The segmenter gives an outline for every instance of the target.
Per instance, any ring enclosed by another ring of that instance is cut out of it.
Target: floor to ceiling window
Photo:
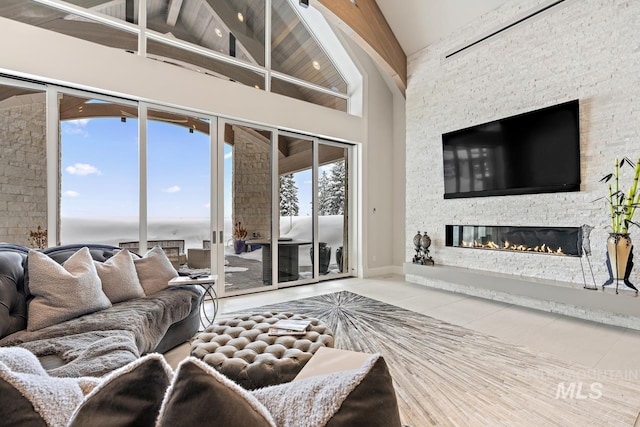
[[[305,135],[142,102],[89,93],[73,89],[25,83],[25,87],[4,84],[0,83],[0,120],[4,121],[0,181],[3,191],[0,215],[21,220],[14,228],[24,226],[19,239],[5,234],[2,241],[34,246],[25,236],[39,227],[55,239],[42,239],[39,245],[97,243],[126,247],[141,254],[154,245],[161,245],[177,269],[183,272],[211,272],[219,274],[218,292],[224,296],[315,282],[349,273],[350,210],[349,158],[350,146]],[[47,113],[54,110],[54,128]],[[51,206],[51,196],[57,197],[58,203]],[[18,199],[7,199],[14,193]]]
[[[210,120],[189,115],[148,108],[147,113],[147,208],[147,246],[161,245],[177,269],[185,266],[196,269],[210,267],[210,253],[206,250],[211,233],[210,219],[211,205],[211,167]]]
[[[68,93],[61,93],[58,97],[60,132],[60,184],[60,244],[66,244],[91,242],[117,245],[121,242],[138,240],[139,228],[138,216],[139,211],[138,122],[138,107],[136,103],[125,103]]]

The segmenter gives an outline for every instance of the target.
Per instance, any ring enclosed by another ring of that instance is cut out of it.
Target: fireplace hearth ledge
[[[582,319],[599,323],[633,329],[640,330],[640,312],[638,308],[640,300],[631,292],[618,295],[600,290],[596,291],[583,289],[581,284],[554,281],[450,266],[424,266],[405,262],[403,269],[406,281],[434,288],[468,295]]]

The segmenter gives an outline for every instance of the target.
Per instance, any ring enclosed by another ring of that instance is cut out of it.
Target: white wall
[[[375,63],[368,55],[353,42],[348,42],[348,50],[356,61],[364,74],[367,89],[365,95],[366,144],[363,145],[363,160],[365,167],[362,176],[362,230],[364,247],[363,256],[363,273],[364,277],[392,273],[401,273],[401,267],[404,260],[404,184],[405,118],[404,114],[405,102],[404,97],[395,84]]]
[[[418,230],[427,231],[433,240],[432,251],[436,263],[579,283],[583,281],[580,260],[576,258],[451,248],[445,248],[445,224],[579,226],[587,224],[597,227],[590,236],[594,254],[592,260],[598,283],[605,281],[604,247],[608,229],[608,217],[605,202],[592,202],[607,193],[599,178],[612,171],[615,157],[640,158],[640,2],[619,0],[570,0],[485,42],[449,61],[442,62],[442,54],[479,36],[485,35],[530,9],[543,4],[544,0],[514,0],[478,19],[456,34],[409,57],[409,78],[407,94],[407,185],[406,242]],[[441,137],[443,133],[571,100],[580,99],[581,161],[581,192],[444,200]],[[409,260],[414,250],[406,243],[405,256]],[[639,229],[633,229],[631,237],[640,240]],[[632,275],[632,282],[638,282],[639,268]]]
[[[397,91],[393,93],[375,65],[362,50],[353,46],[368,80],[365,96],[365,115],[361,118],[286,97],[204,75],[120,51],[9,20],[0,17],[0,73],[22,76],[83,89],[148,101],[277,127],[362,144],[365,159],[363,164],[365,213],[363,233],[363,276],[390,270],[395,260],[397,268],[401,265],[393,251],[402,250],[403,234],[393,234],[404,215],[404,203],[397,202],[403,195],[402,177],[395,176],[394,165],[401,158],[394,158],[394,149],[404,150],[404,101]],[[401,119],[400,125],[393,123]]]

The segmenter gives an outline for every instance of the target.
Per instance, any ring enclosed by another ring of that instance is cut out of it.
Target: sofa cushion
[[[7,349],[1,348],[0,353],[0,395],[2,399],[0,406],[0,423],[4,426],[28,427],[59,426],[64,426],[70,418],[73,412],[83,399],[83,393],[78,379],[49,377],[44,371],[35,356],[31,355],[26,350],[15,348]]]
[[[102,284],[102,289],[112,303],[116,303],[134,298],[146,296],[138,278],[137,271],[130,253],[127,249],[123,249],[110,258],[103,262],[94,261],[97,272]]]
[[[22,329],[26,328],[27,322],[26,297],[26,292],[24,286],[24,276],[23,261],[26,261],[26,252],[22,253],[12,251],[12,246],[0,244],[0,338]]]
[[[166,394],[157,424],[158,427],[165,427],[180,425],[190,426],[201,425],[205,419],[209,425],[248,427],[275,426],[272,417],[261,403],[248,392],[215,370],[196,358],[190,357],[179,365],[173,381]]]
[[[134,260],[134,264],[141,284],[146,295],[151,295],[168,287],[168,281],[179,275],[160,246],[155,246],[145,254],[143,258]]]
[[[88,248],[81,249],[69,258],[62,266],[46,255],[34,250],[30,251],[28,257],[29,281],[29,289],[34,298],[29,302],[27,329],[33,331],[47,327],[84,314],[90,313],[110,307],[111,303],[103,291],[100,280]]]
[[[156,353],[148,355],[117,370],[106,377],[84,400],[76,410],[69,423],[69,427],[77,427],[94,425],[113,426],[153,426],[159,413],[163,397],[171,381],[173,373],[163,356]]]

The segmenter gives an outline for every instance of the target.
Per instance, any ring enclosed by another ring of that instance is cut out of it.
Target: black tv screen
[[[538,193],[580,191],[579,101],[573,101],[448,133],[442,135],[444,172],[445,199],[457,198]]]

